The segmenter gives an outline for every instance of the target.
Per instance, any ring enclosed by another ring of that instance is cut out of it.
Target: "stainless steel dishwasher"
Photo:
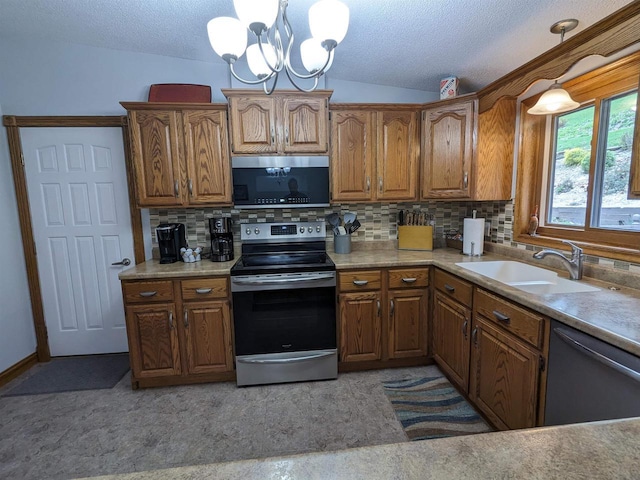
[[[640,358],[582,332],[552,320],[548,369],[547,390],[545,412],[545,425],[555,425],[640,416]]]

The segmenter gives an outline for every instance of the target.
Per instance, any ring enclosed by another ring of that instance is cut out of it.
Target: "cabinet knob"
[[[173,316],[173,312],[171,311],[168,312],[169,316],[170,317],[168,317],[170,329],[174,329]]]
[[[212,288],[198,288],[194,291],[198,294],[208,294],[212,292]]]
[[[175,180],[174,183],[174,193],[176,198],[179,198],[179,184],[178,180]]]
[[[477,336],[477,332],[478,328],[476,327],[475,327],[472,332],[472,340],[475,346],[477,347],[478,345]]]
[[[357,286],[364,286],[368,284],[368,281],[366,280],[353,280],[353,282],[352,283]]]
[[[271,126],[271,143],[274,144],[275,144],[275,127],[273,126]]]
[[[192,196],[193,196],[193,183],[192,179],[189,179],[188,182],[188,187],[189,195]]]
[[[142,297],[151,297],[156,295],[157,293],[157,291],[144,291],[146,292],[141,292],[138,294]]]
[[[390,316],[394,316],[395,306],[393,299],[390,302]]]
[[[466,171],[464,174],[463,181],[463,185],[465,189],[468,187],[468,174]]]
[[[413,277],[411,278],[402,278],[402,282],[407,283],[415,283],[417,280],[417,278]]]
[[[184,318],[183,316],[184,323],[184,327],[187,328],[189,327],[188,318],[188,311],[185,307],[184,312]]]
[[[377,316],[380,317],[381,313],[381,304],[379,299],[377,302]]]
[[[379,180],[379,190],[381,194],[383,191],[383,179],[380,175]]]
[[[467,338],[467,333],[468,321],[466,318],[463,324],[462,329],[463,334],[465,341]]]
[[[369,192],[370,190],[371,185],[370,178],[368,175],[366,178],[366,191]]]
[[[288,146],[289,144],[289,129],[287,128],[285,128],[285,142]]]

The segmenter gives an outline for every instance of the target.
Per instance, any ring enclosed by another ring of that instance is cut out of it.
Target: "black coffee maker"
[[[234,257],[233,237],[232,228],[232,219],[227,217],[209,218],[209,227],[211,238],[211,260],[217,262],[231,261]]]
[[[160,224],[156,229],[156,235],[158,242],[160,253],[160,263],[162,264],[173,263],[181,259],[180,249],[187,246],[185,231],[185,225],[180,223],[172,223],[170,224]]]

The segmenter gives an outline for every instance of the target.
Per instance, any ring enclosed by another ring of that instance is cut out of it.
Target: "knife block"
[[[404,225],[402,226],[398,226],[398,249],[405,250],[416,250],[433,251],[433,226],[420,226]]]

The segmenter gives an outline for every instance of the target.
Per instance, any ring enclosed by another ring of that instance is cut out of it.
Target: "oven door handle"
[[[285,284],[297,282],[312,282],[331,279],[335,278],[334,275],[322,275],[324,276],[304,277],[299,277],[287,278],[268,280],[256,280],[234,279],[232,280],[234,284],[241,285],[272,285]]]
[[[331,356],[335,355],[335,352],[324,352],[316,354],[302,356],[300,357],[296,357],[276,359],[246,359],[236,358],[236,361],[240,363],[253,364],[287,364],[300,362],[312,360]]]

